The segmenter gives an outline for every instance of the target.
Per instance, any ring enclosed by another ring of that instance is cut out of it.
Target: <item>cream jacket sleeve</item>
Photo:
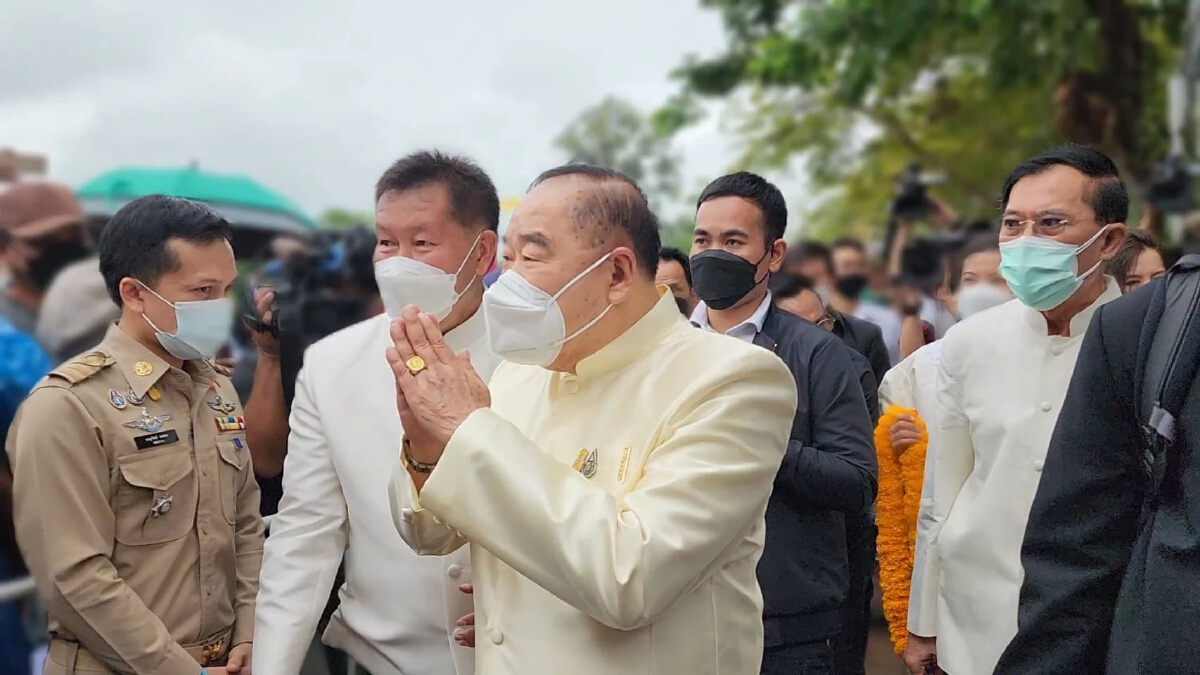
[[[923,491],[918,518],[918,532],[907,630],[921,637],[936,637],[938,622],[937,612],[941,573],[938,537],[953,504],[974,467],[974,451],[969,422],[962,409],[963,394],[962,381],[964,365],[970,357],[967,343],[955,340],[953,330],[943,341],[937,372],[932,420],[925,419],[929,435]]]
[[[614,630],[631,630],[651,624],[666,610],[718,570],[753,528],[759,526],[787,445],[797,403],[796,385],[784,362],[766,350],[753,350],[695,375],[696,381],[664,415],[638,483],[621,500],[549,454],[489,408],[476,411],[459,427],[420,494],[420,504],[452,528],[564,602]],[[622,408],[622,401],[596,401],[598,413],[646,414]],[[458,541],[443,533],[441,542]],[[619,392],[604,392],[609,396],[624,399]]]
[[[401,459],[395,463],[388,487],[390,510],[393,522],[402,539],[419,555],[441,556],[448,555],[468,543],[466,538],[425,508],[419,500],[411,478]]]

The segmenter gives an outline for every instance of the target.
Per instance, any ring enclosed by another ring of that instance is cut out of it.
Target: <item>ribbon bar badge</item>
[[[229,416],[227,417],[217,417],[215,420],[218,430],[222,432],[241,431],[246,430],[244,418],[239,416]]]

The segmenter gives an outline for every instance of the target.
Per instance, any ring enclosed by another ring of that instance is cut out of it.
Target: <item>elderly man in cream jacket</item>
[[[394,350],[390,350],[405,438],[391,487],[394,519],[405,540],[421,554],[443,555],[470,543],[475,578],[477,671],[481,675],[719,675],[758,675],[763,648],[762,597],[754,573],[764,545],[764,510],[785,451],[796,405],[795,381],[781,359],[761,347],[692,328],[681,318],[671,293],[653,284],[659,245],[657,222],[636,183],[609,169],[572,164],[543,174],[513,214],[503,250],[510,266],[484,296],[491,348],[508,361],[495,371],[490,392],[464,358],[443,345],[434,323],[411,308],[393,327]]]
[[[1124,237],[1129,198],[1111,159],[1088,147],[1068,146],[1034,157],[1014,169],[1001,193],[1004,206],[1000,233],[1001,273],[1017,299],[976,315],[951,329],[942,342],[928,460],[933,465],[925,483],[916,559],[905,663],[914,675],[938,668],[950,675],[990,675],[1015,631],[1022,574],[1019,549],[1049,442],[1089,320],[1097,307],[1121,295],[1116,283],[1096,270],[1119,249]]]

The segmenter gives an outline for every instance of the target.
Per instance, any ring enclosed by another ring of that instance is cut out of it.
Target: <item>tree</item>
[[[359,225],[374,226],[374,216],[369,213],[357,212],[337,207],[332,207],[324,211],[319,218],[319,223],[322,228],[329,229],[348,229]]]
[[[945,173],[948,181],[936,190],[966,217],[994,217],[998,188],[1008,170],[1021,159],[1063,141],[1092,144],[1111,154],[1135,185],[1147,176],[1150,166],[1167,151],[1165,83],[1178,58],[1188,0],[866,0],[700,0],[703,6],[720,11],[729,36],[726,51],[711,59],[689,58],[677,72],[684,90],[654,117],[659,131],[673,132],[697,119],[697,99],[739,93],[743,104],[731,112],[746,143],[742,165],[777,167],[801,157],[819,194],[803,218],[806,234],[877,230],[885,216],[893,181],[911,160]]]
[[[637,182],[657,206],[676,197],[680,183],[679,158],[672,148],[670,138],[655,134],[647,116],[629,101],[610,95],[583,111],[554,141],[555,146],[566,155],[569,162],[582,162],[607,167],[622,172]]]

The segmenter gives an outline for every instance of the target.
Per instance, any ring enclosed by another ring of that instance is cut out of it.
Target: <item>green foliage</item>
[[[325,210],[320,216],[319,221],[320,227],[327,229],[346,229],[361,225],[373,228],[374,222],[374,214],[354,211],[336,207]]]
[[[746,144],[739,164],[746,168],[782,167],[800,159],[816,193],[801,207],[803,236],[829,236],[850,231],[865,237],[881,232],[894,180],[911,160],[948,176],[935,191],[966,217],[994,217],[997,192],[1006,174],[1019,160],[1063,141],[1091,143],[1110,153],[1135,182],[1166,150],[1165,81],[1177,62],[1187,0],[794,0],[701,0],[702,6],[720,12],[729,37],[725,52],[709,59],[688,58],[677,72],[684,90],[653,116],[659,133],[670,133],[697,120],[698,98],[738,95],[746,103],[730,111]]]
[[[655,127],[669,122],[653,121],[630,102],[610,95],[581,113],[555,140],[554,144],[566,157],[568,162],[582,162],[615,169],[631,177],[641,185],[657,208],[677,195],[680,181],[679,157],[672,148],[670,138],[657,133]],[[674,115],[669,123],[672,128],[677,128],[690,119],[687,109],[681,105],[664,115]]]

